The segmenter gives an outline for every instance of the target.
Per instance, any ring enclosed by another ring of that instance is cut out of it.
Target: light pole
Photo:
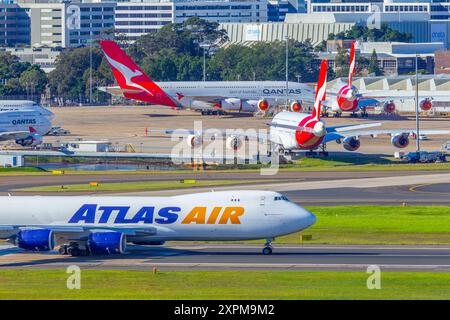
[[[207,48],[203,47],[203,81],[206,81],[206,49]]]
[[[419,97],[418,68],[418,55],[416,54],[415,68],[416,74],[415,98],[415,102],[416,122],[416,152],[419,156],[420,150],[420,134],[419,129],[420,131],[419,118]]]
[[[285,60],[286,82],[286,107],[288,107],[289,99],[289,59],[288,61],[289,55],[288,57],[289,51],[289,39],[287,35],[286,34],[285,40],[286,38],[286,53]]]
[[[92,106],[92,92],[93,91],[92,84],[92,47],[93,43],[92,38],[92,34],[91,32],[90,43],[90,63],[89,80],[89,102]]]

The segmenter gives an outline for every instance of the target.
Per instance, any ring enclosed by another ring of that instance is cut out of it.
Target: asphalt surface
[[[224,180],[273,180],[285,181],[294,180],[303,180],[308,181],[354,178],[390,177],[395,176],[410,176],[414,175],[448,173],[448,171],[383,171],[353,172],[339,171],[321,172],[281,171],[273,176],[262,176],[259,171],[255,172],[241,172],[187,171],[186,173],[138,174],[86,174],[72,175],[68,174],[60,175],[46,175],[2,176],[0,180],[0,193],[4,193],[14,189],[24,188],[38,186],[44,186],[70,184],[77,184],[88,183],[94,181],[102,183],[129,182],[162,181],[177,181],[183,179]]]
[[[0,246],[0,268],[53,269],[66,268],[70,265],[77,265],[83,269],[151,270],[155,267],[163,270],[307,270],[366,271],[369,265],[378,265],[382,271],[417,271],[450,272],[450,247],[430,246],[322,246],[274,245],[273,255],[265,256],[261,254],[262,245],[176,245],[159,247],[129,246],[129,254],[120,256],[108,256],[74,257],[62,256],[55,252],[46,254],[26,253],[19,249]]]

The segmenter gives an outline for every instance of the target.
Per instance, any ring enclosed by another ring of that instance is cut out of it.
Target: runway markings
[[[428,191],[418,190],[416,189],[421,188],[423,187],[435,185],[441,183],[427,183],[423,184],[415,185],[409,188],[409,190],[410,192],[423,193],[435,194],[450,195],[450,192],[442,192]]]

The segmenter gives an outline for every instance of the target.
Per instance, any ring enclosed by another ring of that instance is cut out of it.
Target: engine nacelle
[[[111,231],[106,231],[104,232],[94,232],[90,234],[88,240],[87,244],[90,250],[94,254],[123,254],[126,250],[126,237],[123,233],[119,232]]]
[[[43,140],[43,137],[40,135],[36,133],[32,133],[34,134],[31,134],[27,137],[22,139],[18,139],[17,138],[16,143],[22,146],[36,146],[42,144]]]
[[[241,108],[241,100],[236,98],[229,98],[222,100],[220,103],[222,109],[227,111],[236,110],[240,110]]]
[[[189,135],[187,138],[187,144],[192,148],[196,148],[200,147],[203,143],[203,137],[200,135]]]
[[[46,229],[26,229],[18,232],[18,234],[16,235],[13,243],[18,247],[26,250],[35,251],[50,251],[54,249],[55,245],[55,237],[53,231]]]
[[[383,106],[383,108],[384,112],[389,114],[395,112],[396,108],[396,106],[394,102],[392,101],[388,101],[390,102],[386,102]]]
[[[402,134],[397,134],[393,136],[392,135],[391,141],[392,145],[397,148],[406,148],[409,144],[409,138],[407,133],[400,133]]]
[[[349,151],[354,151],[360,148],[360,140],[355,137],[346,137],[342,142],[344,148]]]
[[[433,104],[431,100],[432,99],[427,98],[423,100],[422,100],[419,105],[421,109],[421,110],[425,111],[429,111],[433,106]]]
[[[226,143],[227,148],[232,149],[230,150],[238,151],[242,146],[243,142],[241,138],[234,136],[232,136],[227,138]]]
[[[258,101],[257,106],[260,111],[267,111],[269,108],[269,104],[267,100],[263,99]]]
[[[290,104],[290,110],[293,112],[301,112],[302,110],[302,105],[299,101],[295,101]]]

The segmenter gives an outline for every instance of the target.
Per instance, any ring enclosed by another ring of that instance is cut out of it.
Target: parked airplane
[[[259,112],[266,112],[270,107],[286,103],[286,91],[288,90],[291,111],[298,112],[302,110],[302,101],[313,101],[314,93],[313,88],[303,83],[289,82],[286,89],[286,82],[280,81],[200,81],[178,82],[153,82],[115,42],[104,40],[99,42],[110,65],[118,85],[113,87],[103,87],[99,89],[114,95],[154,104],[165,105],[174,108],[187,108],[200,111],[204,114],[216,114],[228,111],[235,111],[252,113]]]
[[[230,191],[202,193],[169,197],[89,197],[85,196],[65,197],[0,197],[0,238],[5,239],[22,249],[34,251],[49,251],[60,245],[60,253],[75,256],[93,254],[117,254],[126,252],[126,243],[149,245],[158,245],[170,240],[183,241],[208,241],[266,239],[263,255],[272,254],[271,242],[276,237],[303,230],[315,223],[316,217],[304,208],[291,202],[284,196],[276,192],[252,190],[253,191]]]
[[[343,112],[349,112],[352,117],[357,116],[357,112],[360,112],[362,117],[369,117],[365,107],[372,105],[378,105],[382,106],[382,110],[387,114],[393,114],[396,110],[395,100],[415,99],[415,93],[404,91],[400,91],[394,94],[390,91],[384,90],[369,90],[359,91],[352,83],[356,68],[355,42],[352,42],[350,52],[350,62],[348,79],[346,84],[338,85],[338,91],[330,90],[328,99],[324,102],[325,108],[323,116],[327,116],[326,109],[331,109],[334,113],[334,117],[340,117]],[[429,111],[433,106],[433,101],[435,97],[419,95],[419,106],[422,111]],[[436,97],[438,101],[450,101],[450,94],[443,93]]]
[[[41,111],[24,109],[17,111],[0,111],[0,141],[14,140],[18,144],[22,146],[35,146],[41,144],[43,140],[43,136],[51,130],[51,122],[48,116],[42,114]]]
[[[0,100],[0,112],[5,111],[20,111],[29,110],[38,111],[42,116],[46,116],[50,119],[54,119],[54,114],[50,111],[39,104],[33,101],[25,100]]]
[[[314,150],[321,147],[325,150],[326,143],[334,141],[342,145],[348,151],[356,151],[360,146],[360,136],[369,136],[374,137],[378,135],[385,134],[390,135],[392,145],[398,148],[404,148],[408,146],[410,136],[415,134],[415,130],[411,129],[389,130],[360,130],[383,125],[380,123],[369,123],[345,125],[328,127],[321,119],[321,103],[325,100],[326,94],[327,61],[323,60],[321,64],[314,105],[312,114],[285,111],[276,114],[268,125],[270,126],[270,134],[259,134],[251,135],[245,132],[241,134],[237,131],[231,136],[226,137],[227,144],[226,147],[236,151],[244,145],[242,140],[251,138],[258,139],[262,141],[268,141],[277,145],[283,151],[306,150]],[[186,135],[189,143],[193,148],[197,147],[209,138],[206,132],[201,132],[190,130],[183,131],[176,130],[177,135]],[[450,134],[450,130],[421,130],[420,132],[426,135],[437,135]],[[156,132],[160,133],[171,134],[175,132],[174,130],[149,130],[149,132]],[[224,136],[228,132],[223,132]]]

